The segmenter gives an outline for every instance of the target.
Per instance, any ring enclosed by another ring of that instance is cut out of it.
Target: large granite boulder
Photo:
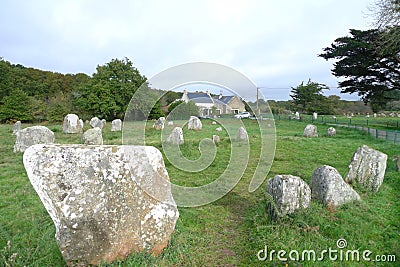
[[[188,129],[191,130],[200,130],[202,129],[202,125],[201,120],[197,117],[194,116],[190,116],[188,123]]]
[[[21,121],[17,121],[13,126],[13,133],[12,133],[15,137],[21,129]]]
[[[98,265],[103,262],[110,263],[117,259],[122,260],[134,251],[145,251],[158,255],[167,246],[179,215],[177,208],[171,193],[168,174],[165,168],[161,153],[155,147],[141,146],[95,146],[73,145],[36,145],[31,147],[25,152],[23,160],[29,179],[51,217],[56,227],[56,240],[62,255],[69,266],[79,266]]]
[[[19,131],[17,134],[16,141],[14,147],[14,153],[21,152],[23,152],[29,147],[36,144],[50,144],[54,143],[55,137],[54,132],[51,131],[51,130],[44,126],[31,126],[33,127],[28,127]]]
[[[361,145],[355,152],[350,163],[349,168],[349,172],[346,177],[346,181],[349,183],[358,182],[366,188],[373,192],[377,192],[383,181],[386,169],[387,155],[379,151],[372,149],[365,145]]]
[[[79,117],[75,114],[68,114],[64,117],[63,124],[63,132],[66,133],[82,133],[83,129],[83,128],[79,120]]]
[[[240,127],[238,130],[238,134],[237,136],[238,140],[249,140],[247,131],[246,130],[244,127]]]
[[[89,145],[103,145],[102,130],[98,127],[94,127],[96,128],[89,129],[83,134],[82,139],[84,144]]]
[[[273,178],[270,178],[267,183],[267,193],[273,198],[274,204],[269,203],[268,208],[269,214],[275,219],[280,216],[292,213],[299,209],[303,209],[308,207],[310,203],[311,197],[311,191],[309,187],[300,177],[289,175],[278,175]],[[275,207],[272,206],[275,204]]]
[[[111,126],[111,131],[121,131],[122,129],[122,121],[120,119],[116,119],[112,121]]]
[[[163,130],[165,126],[165,121],[166,121],[165,117],[161,117],[155,121],[153,125],[153,128],[157,130]]]
[[[182,128],[178,127],[175,127],[172,131],[170,135],[168,137],[166,141],[169,143],[176,144],[183,144],[184,142],[183,132]]]
[[[305,137],[318,137],[318,133],[317,128],[315,125],[309,124],[305,127],[303,135]]]
[[[89,123],[92,128],[98,127],[98,128],[102,129],[104,126],[104,121],[99,119],[98,117],[93,117],[90,121]]]
[[[339,206],[352,201],[357,201],[361,199],[357,192],[352,189],[343,179],[339,172],[334,168],[328,165],[324,165],[316,169],[313,173],[310,181],[310,185],[312,194],[312,198],[316,199],[322,203],[328,205]]]

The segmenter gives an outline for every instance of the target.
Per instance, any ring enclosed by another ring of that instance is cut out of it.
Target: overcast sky
[[[337,79],[331,75],[332,62],[317,57],[324,47],[329,46],[336,38],[348,35],[350,28],[366,30],[370,27],[371,20],[368,16],[368,5],[373,5],[373,0],[283,0],[251,1],[245,0],[199,1],[146,1],[128,0],[124,1],[82,0],[51,0],[45,1],[1,0],[0,33],[0,57],[15,64],[63,73],[80,73],[93,74],[97,65],[102,65],[116,58],[128,57],[141,72],[149,78],[166,69],[180,64],[192,62],[210,62],[226,65],[245,75],[260,88],[267,99],[285,100],[289,99],[290,87],[294,87],[309,79],[333,87],[337,86]],[[341,95],[342,99],[359,99],[356,95],[351,96]],[[332,88],[328,94],[338,94],[338,90]]]

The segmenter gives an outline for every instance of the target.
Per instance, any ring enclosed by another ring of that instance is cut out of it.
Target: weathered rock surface
[[[303,135],[305,137],[318,137],[317,127],[315,125],[309,124],[305,127]]]
[[[21,129],[21,121],[17,121],[13,126],[13,133],[12,133],[15,137]]]
[[[92,128],[98,127],[98,128],[102,129],[104,126],[104,124],[102,120],[101,120],[97,117],[93,117],[90,121],[89,123]]]
[[[153,128],[157,130],[161,130],[164,129],[166,119],[164,118],[166,117],[159,117],[161,118],[157,119],[153,125]]]
[[[319,200],[322,204],[328,205],[339,206],[352,201],[357,201],[361,199],[357,192],[352,189],[343,179],[339,172],[334,168],[328,165],[324,165],[316,169],[313,173],[310,181],[310,185],[312,194],[312,198]]]
[[[331,137],[332,136],[336,136],[336,129],[333,127],[329,127],[327,131],[327,136]]]
[[[399,153],[397,160],[397,169],[400,173],[400,155]]]
[[[199,118],[194,116],[190,116],[188,123],[188,129],[191,130],[201,130],[202,128],[202,124]]]
[[[249,140],[247,132],[245,128],[244,127],[240,127],[238,130],[238,137],[237,135],[238,140]]]
[[[23,161],[29,178],[33,186],[51,217],[56,227],[56,239],[61,253],[68,265],[73,266],[80,266],[97,265],[103,262],[113,262],[117,258],[121,260],[134,251],[147,251],[157,256],[167,246],[179,214],[171,193],[168,174],[165,168],[161,153],[155,147],[135,146],[95,146],[73,145],[36,145],[31,147],[25,152]]]
[[[309,187],[300,177],[289,175],[278,175],[273,178],[270,178],[267,183],[267,191],[272,197],[276,205],[276,209],[269,203],[268,209],[270,214],[273,218],[277,218],[280,214],[280,216],[292,213],[299,209],[303,209],[308,207],[310,203],[311,197],[311,191]]]
[[[213,135],[212,138],[213,143],[219,143],[220,141],[220,137],[217,135]]]
[[[175,127],[172,131],[170,135],[168,137],[166,141],[173,144],[183,144],[184,142],[183,132],[182,128],[178,127]]]
[[[346,177],[346,181],[349,183],[353,183],[353,181],[356,181],[365,187],[373,192],[377,192],[383,181],[385,173],[386,167],[387,155],[379,151],[372,149],[365,145],[363,145],[356,150],[353,156],[349,166],[349,172]]]
[[[122,121],[120,119],[116,119],[112,121],[111,126],[111,131],[121,131],[122,129]]]
[[[51,131],[51,130],[44,126],[31,126],[33,127],[28,127],[19,131],[17,135],[16,141],[14,147],[14,153],[19,152],[23,152],[29,147],[36,144],[50,144],[54,143],[55,137],[54,132]]]
[[[68,114],[64,117],[63,124],[63,132],[66,133],[82,133],[83,129],[81,124],[79,121],[79,117],[75,114]]]
[[[102,130],[98,127],[94,127],[96,128],[89,129],[83,134],[82,139],[84,144],[89,145],[103,145]]]

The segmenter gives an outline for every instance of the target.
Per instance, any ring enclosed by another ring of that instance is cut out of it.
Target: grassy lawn
[[[307,122],[280,120],[275,121],[277,138],[274,162],[267,177],[271,178],[278,174],[290,174],[299,176],[308,183],[314,169],[324,164],[334,166],[344,177],[347,173],[349,162],[355,150],[363,144],[386,153],[388,157],[385,179],[379,191],[374,194],[357,187],[355,188],[362,198],[362,202],[345,205],[338,208],[325,207],[315,202],[308,209],[283,218],[279,223],[270,221],[265,211],[266,201],[266,181],[253,193],[248,193],[248,187],[256,167],[260,144],[259,132],[255,121],[244,120],[250,139],[250,155],[249,162],[241,180],[235,188],[222,198],[210,204],[194,208],[179,208],[180,216],[169,247],[157,258],[143,253],[132,255],[123,262],[116,263],[111,266],[399,266],[400,258],[400,175],[392,158],[400,153],[400,146],[380,140],[376,140],[358,131],[338,127],[336,137],[326,137],[327,125],[318,125],[320,138],[303,138],[302,133]],[[55,228],[51,219],[29,181],[22,163],[22,154],[13,154],[14,139],[11,125],[0,125],[0,266],[65,266],[54,237]],[[398,262],[392,263],[345,261],[331,261],[327,255],[323,263],[310,261],[289,261],[285,263],[277,259],[276,254],[273,262],[258,260],[257,253],[267,246],[269,251],[274,250],[296,251],[315,250],[317,254],[326,249],[337,249],[336,243],[339,238],[347,239],[347,250],[372,251],[371,258],[378,254],[394,254]],[[221,174],[229,161],[232,144],[224,130],[220,135],[222,140],[217,146],[216,158],[208,168],[198,173],[182,171],[165,158],[165,164],[172,182],[180,185],[193,186],[209,183]],[[200,156],[198,145],[200,139],[213,136],[217,125],[211,125],[211,121],[203,120],[203,130],[196,132],[184,131],[185,144],[181,145],[182,154],[193,161]],[[57,143],[81,143],[80,135],[64,135],[60,125],[45,125],[55,132]],[[103,130],[104,144],[121,144],[121,133],[111,132],[109,122]],[[158,132],[150,128],[146,132],[147,144],[162,148]]]

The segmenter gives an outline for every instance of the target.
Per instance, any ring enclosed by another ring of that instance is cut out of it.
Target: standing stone
[[[82,119],[79,119],[79,122],[81,126],[81,127],[83,131],[84,125],[84,123]]]
[[[167,123],[168,126],[173,126],[174,125],[173,121],[168,121],[168,125]]]
[[[106,124],[106,119],[102,119],[101,121],[103,125],[103,128]]]
[[[96,128],[89,129],[83,134],[82,138],[85,145],[103,145],[102,130],[98,127],[94,127]]]
[[[312,198],[319,200],[322,204],[328,205],[339,206],[352,201],[357,201],[361,199],[357,192],[352,189],[343,179],[339,172],[334,168],[328,165],[324,165],[316,169],[313,173],[310,181],[310,185],[312,194]]]
[[[397,169],[400,173],[400,155],[399,153],[397,160]]]
[[[90,121],[89,123],[92,128],[98,127],[98,128],[102,129],[104,126],[104,124],[102,120],[101,120],[97,117],[93,117]]]
[[[21,129],[21,121],[17,121],[13,126],[13,133],[12,133],[15,137]]]
[[[309,124],[305,127],[303,135],[305,137],[318,137],[318,133],[317,128],[315,125]]]
[[[63,132],[66,133],[82,133],[83,129],[79,121],[79,117],[75,114],[69,114],[65,116],[63,122]]]
[[[116,119],[112,121],[111,127],[111,131],[121,131],[122,129],[122,121],[120,119]]]
[[[219,143],[220,141],[220,137],[217,135],[213,135],[212,138],[213,143]]]
[[[238,140],[249,140],[247,132],[245,128],[244,127],[240,127],[238,130],[238,137],[237,135]]]
[[[190,116],[188,123],[188,129],[191,130],[201,130],[202,128],[202,124],[199,118],[194,116]]]
[[[50,144],[54,143],[55,137],[54,132],[51,131],[51,130],[44,126],[31,126],[33,127],[28,127],[19,131],[17,135],[16,141],[14,147],[14,153],[21,152],[23,152],[29,147],[36,144]]]
[[[175,127],[172,131],[170,135],[168,137],[166,141],[169,143],[176,144],[183,144],[184,142],[183,132],[182,128],[178,127]]]
[[[217,130],[215,131],[221,132],[223,130],[221,129],[223,128],[219,127],[215,129]]]
[[[164,129],[165,121],[165,117],[160,117],[158,120],[157,119],[153,125],[153,128],[157,130],[161,130]]]
[[[377,113],[374,113],[373,116],[375,119],[377,117]]]
[[[212,125],[216,125],[218,123],[216,121],[212,121]]]
[[[377,192],[383,181],[385,173],[386,167],[387,155],[379,151],[372,149],[365,145],[363,145],[356,150],[353,156],[349,166],[349,172],[346,177],[346,181],[349,183],[356,181],[361,184],[366,188],[373,192]]]
[[[280,216],[292,213],[299,209],[303,209],[308,207],[310,203],[311,197],[311,191],[309,187],[300,177],[289,175],[278,175],[273,178],[270,178],[267,183],[267,193],[271,195],[275,204],[275,209],[271,203],[268,206],[268,210],[273,219],[275,219]]]
[[[300,116],[299,112],[296,111],[295,115],[295,119],[300,120]]]
[[[171,193],[168,174],[165,168],[161,153],[156,148],[147,146],[95,146],[73,145],[36,145],[29,148],[24,155],[23,162],[29,178],[34,188],[52,219],[56,229],[56,240],[62,255],[68,266],[79,266],[98,265],[124,259],[133,252],[146,251],[158,256],[167,245],[179,215],[176,205]]]
[[[313,114],[313,120],[317,120],[318,116],[318,115],[315,111]]]
[[[329,127],[327,131],[327,135],[331,137],[332,136],[336,136],[336,129],[333,127]]]

